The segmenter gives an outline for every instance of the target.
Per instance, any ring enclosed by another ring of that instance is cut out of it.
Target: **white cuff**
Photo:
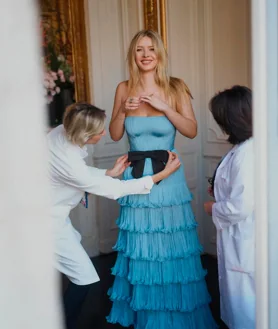
[[[139,185],[140,183],[141,190],[140,194],[150,194],[150,192],[154,184],[152,179],[151,176],[147,176],[137,179],[136,180]],[[137,191],[136,195],[138,193]]]
[[[151,176],[147,176],[142,178],[144,180],[144,184],[145,188],[149,190],[149,192],[152,188],[154,184],[153,180]]]

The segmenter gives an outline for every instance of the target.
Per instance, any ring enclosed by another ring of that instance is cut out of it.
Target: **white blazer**
[[[55,248],[56,261],[55,266],[58,270],[68,276],[71,281],[76,284],[83,285],[90,284],[100,280],[88,256],[80,243],[81,239],[80,235],[73,227],[69,218],[70,211],[78,205],[85,192],[102,196],[112,199],[116,199],[131,194],[149,194],[153,184],[153,179],[149,176],[134,180],[123,181],[106,176],[106,170],[87,166],[84,159],[87,155],[86,147],[81,148],[73,144],[67,139],[63,125],[62,124],[48,133],[47,137],[49,152],[49,168],[52,204],[51,211],[51,216],[54,222]]]
[[[234,147],[225,157],[219,166],[216,173],[214,192],[216,202],[213,206],[212,213],[212,218],[217,230],[217,242],[219,281],[221,305],[221,317],[230,329],[255,329],[255,283],[254,279],[255,261],[255,234],[254,211],[254,171],[253,140],[252,138],[247,141]]]

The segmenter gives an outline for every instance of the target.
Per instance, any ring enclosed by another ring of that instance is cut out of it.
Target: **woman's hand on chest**
[[[169,104],[160,97],[159,93],[154,93],[150,95],[143,95],[139,98],[142,104],[146,103],[156,110],[160,111],[161,112],[165,112],[169,110],[170,108]]]

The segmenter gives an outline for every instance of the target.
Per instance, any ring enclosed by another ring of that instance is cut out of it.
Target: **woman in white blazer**
[[[221,313],[221,318],[230,329],[255,329],[255,281],[254,277],[255,263],[255,234],[254,211],[254,164],[252,130],[252,96],[249,88],[235,85],[232,89],[221,92],[212,98],[210,102],[210,109],[214,118],[224,132],[229,136],[228,141],[234,146],[221,161],[215,173],[212,185],[212,189],[216,202],[210,201],[205,203],[205,211],[211,215],[217,231],[217,244]]]
[[[96,144],[105,134],[105,112],[87,103],[77,103],[70,106],[65,113],[63,124],[49,132],[47,137],[49,153],[49,168],[52,200],[51,215],[53,219],[55,242],[55,252],[56,260],[55,267],[69,278],[70,283],[64,295],[64,305],[67,328],[74,328],[80,308],[92,283],[100,280],[91,261],[80,243],[82,237],[72,226],[69,216],[70,211],[78,205],[84,196],[86,201],[87,193],[103,196],[112,199],[116,199],[131,194],[149,194],[154,184],[167,177],[179,168],[180,162],[176,154],[169,152],[169,158],[164,170],[155,175],[127,181],[123,181],[112,178],[121,175],[128,165],[127,156],[121,156],[111,170],[99,169],[86,165],[84,159],[87,155],[86,144]]]

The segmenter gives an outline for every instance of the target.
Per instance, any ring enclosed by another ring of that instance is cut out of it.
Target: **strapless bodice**
[[[173,150],[176,132],[175,128],[166,116],[154,116],[148,117],[132,116],[128,116],[125,121],[125,126],[129,141],[130,147],[130,151],[138,151],[161,150]]]

